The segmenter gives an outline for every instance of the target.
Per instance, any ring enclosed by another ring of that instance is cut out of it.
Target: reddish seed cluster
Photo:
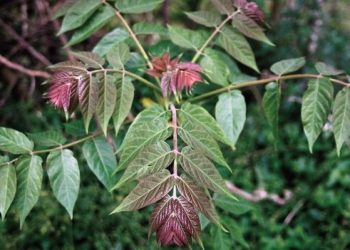
[[[198,239],[200,231],[200,223],[199,218],[197,213],[193,207],[193,205],[189,202],[182,196],[174,198],[174,197],[167,196],[155,207],[150,220],[151,226],[151,231],[156,232],[158,241],[163,245],[170,245],[174,244],[178,246],[186,246],[191,238]]]
[[[161,85],[163,96],[168,96],[171,92],[175,94],[180,92],[185,89],[186,90],[191,89],[194,84],[203,80],[200,74],[202,68],[197,64],[188,62],[180,63],[178,58],[171,60],[169,54],[165,53],[162,57],[157,57],[152,60],[153,69],[150,69],[146,72],[150,75],[156,77],[161,78]]]

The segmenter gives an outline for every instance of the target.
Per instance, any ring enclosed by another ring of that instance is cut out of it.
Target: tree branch
[[[0,64],[3,64],[9,68],[13,69],[30,76],[32,77],[36,77],[49,78],[50,76],[51,75],[44,71],[41,71],[28,69],[21,65],[16,63],[12,62],[6,58],[4,56],[0,55]]]

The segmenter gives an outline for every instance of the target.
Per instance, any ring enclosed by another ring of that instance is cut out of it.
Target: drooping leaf
[[[234,11],[234,6],[232,1],[230,0],[210,0],[211,2],[218,11],[222,14],[231,15]]]
[[[185,12],[186,15],[192,20],[197,23],[204,25],[208,27],[214,27],[218,26],[221,22],[221,16],[215,12],[207,11],[196,11],[194,12]]]
[[[116,7],[120,12],[124,13],[137,14],[151,11],[158,7],[164,0],[116,0],[116,4],[115,2]]]
[[[215,140],[203,127],[194,124],[187,121],[188,120],[183,120],[180,124],[181,126],[178,131],[181,138],[185,143],[193,148],[199,150],[203,154],[219,164],[226,167],[230,171],[232,171],[225,160],[223,156],[219,146]]]
[[[116,100],[117,90],[115,83],[115,79],[113,76],[105,74],[102,80],[102,86],[99,87],[99,94],[96,113],[97,113],[97,117],[102,129],[102,130],[106,136],[107,134],[107,130],[109,122],[114,112],[116,104]]]
[[[0,127],[0,150],[14,154],[21,154],[30,153],[33,149],[34,146],[32,141],[31,141],[22,133],[13,129],[9,128]]]
[[[208,48],[204,50],[204,53],[202,59],[201,58],[200,64],[205,74],[209,77],[211,81],[217,84],[222,86],[226,86],[228,83],[228,77],[230,73],[230,71],[228,67],[222,59],[219,53],[218,54],[215,50]]]
[[[167,143],[163,142],[159,142],[149,146],[140,151],[136,157],[129,165],[120,180],[114,188],[115,189],[119,188],[127,182],[136,178],[141,178],[146,176],[160,171],[165,168],[169,166],[169,165],[174,159],[174,154],[170,147]]]
[[[123,211],[131,211],[139,209],[154,203],[161,199],[166,195],[167,195],[174,185],[175,181],[174,177],[170,173],[168,170],[164,170],[153,174],[141,180],[140,182],[130,193],[122,202],[112,213],[115,213]]]
[[[188,103],[187,103],[183,105],[182,105],[181,109],[179,112],[179,117],[181,121],[185,122],[185,121],[194,125],[195,126],[200,126],[214,138],[217,140],[230,146],[234,146],[233,145],[227,138],[224,132],[220,126],[212,116],[203,108],[201,106]]]
[[[226,195],[232,199],[236,199],[227,189],[225,185],[224,179],[222,178],[212,162],[205,157],[200,151],[186,147],[182,149],[179,159],[179,161],[185,172],[191,176],[198,183],[203,187],[208,188],[215,192]]]
[[[316,140],[320,134],[329,114],[330,113],[333,99],[333,93],[334,91],[333,86],[329,79],[321,77],[315,80],[309,80],[308,87],[303,97],[302,104],[301,116],[305,134],[308,140],[310,152],[312,153],[312,149],[314,144]]]
[[[135,90],[130,78],[128,78],[123,75],[121,80],[117,82],[117,88],[116,103],[114,112],[112,117],[114,126],[115,134],[118,134],[120,127],[130,111],[134,97],[134,90]]]
[[[233,247],[233,242],[229,234],[223,231],[220,227],[216,226],[215,226],[213,227],[212,227],[210,232],[212,241],[213,242],[212,246],[215,247],[216,250],[231,250]]]
[[[154,143],[167,139],[171,134],[171,130],[168,124],[168,120],[163,117],[167,114],[161,107],[157,106],[152,106],[142,112],[138,115],[129,129],[122,145],[122,151],[121,158],[118,170],[124,169],[130,162],[134,160],[138,153],[147,146]]]
[[[236,31],[230,28],[226,27],[224,27],[218,38],[218,42],[221,47],[234,58],[243,64],[253,69],[258,72],[259,72],[259,70],[256,64],[254,53],[248,42],[245,37]]]
[[[79,0],[75,2],[75,3],[67,12],[64,18],[62,23],[61,28],[58,34],[59,35],[63,33],[77,28],[84,24],[87,20],[99,7],[102,3],[101,1],[91,0]]]
[[[65,137],[63,136],[61,132],[52,130],[51,131],[39,132],[35,133],[31,133],[27,134],[29,138],[30,139],[37,145],[44,147],[49,147],[58,146],[63,144],[67,141]]]
[[[196,31],[183,28],[179,27],[173,27],[169,25],[168,24],[168,29],[170,38],[172,42],[179,46],[184,48],[197,50],[197,49],[203,45],[207,38],[208,37],[206,32],[200,31]]]
[[[206,194],[204,190],[200,187],[191,179],[185,175],[181,175],[181,177],[177,178],[176,181],[176,185],[179,191],[186,199],[192,203],[194,207],[202,213],[211,221],[219,225],[220,225],[220,221],[219,217],[216,212],[213,204],[210,197]]]
[[[342,147],[344,143],[350,136],[350,88],[343,88],[336,96],[334,103],[333,110],[333,129],[337,148],[337,152],[339,156]]]
[[[113,9],[109,6],[102,6],[104,7],[98,9],[84,24],[84,25],[78,28],[73,34],[66,46],[71,46],[79,43],[90,37],[90,36],[105,25],[114,17],[114,13]]]
[[[215,205],[224,210],[234,215],[239,216],[244,214],[254,209],[254,207],[249,203],[248,202],[241,199],[239,201],[231,200],[233,199],[228,199],[224,196],[219,195],[215,196],[214,197],[214,201]]]
[[[108,61],[111,65],[112,67],[116,69],[123,68],[126,63],[130,58],[131,57],[129,47],[124,43],[118,43],[118,44],[114,46],[108,51],[107,56]]]
[[[265,43],[269,45],[274,46],[274,45],[268,38],[265,34],[263,29],[253,20],[252,19],[241,12],[240,12],[234,16],[232,20],[232,22],[233,26],[243,34],[248,37]]]
[[[16,166],[17,180],[18,185],[15,199],[15,203],[17,208],[19,212],[20,220],[20,227],[22,227],[27,216],[38,201],[41,189],[43,175],[42,164],[42,159],[38,156],[35,155],[31,156],[25,156],[19,159]]]
[[[281,95],[281,91],[279,86],[276,82],[272,82],[267,85],[265,89],[266,91],[263,98],[263,106],[265,114],[267,121],[271,128],[275,139],[276,140],[278,136],[278,121],[279,115],[278,115],[280,104]]]
[[[84,51],[80,52],[71,52],[73,56],[77,58],[79,60],[86,65],[86,67],[92,68],[95,69],[99,69],[103,68],[103,64],[105,63],[104,59],[102,58],[98,55],[92,52],[87,52]]]
[[[133,25],[133,31],[138,35],[149,35],[156,34],[164,36],[168,36],[168,32],[166,28],[162,25],[157,23],[151,23],[141,22]]]
[[[87,133],[89,129],[89,125],[93,115],[95,112],[97,107],[99,92],[98,80],[90,75],[84,75],[79,78],[78,87],[78,93],[80,108],[84,119],[85,129]]]
[[[336,69],[333,67],[322,62],[317,62],[315,66],[317,71],[322,75],[325,76],[335,76],[339,75],[344,74],[344,71],[343,71]]]
[[[112,174],[115,169],[117,165],[117,162],[113,152],[113,148],[107,143],[106,139],[102,137],[98,137],[88,141],[83,144],[82,151],[84,156],[90,169],[95,175],[98,179],[105,187],[108,190],[110,190],[114,184],[114,178]]]
[[[247,249],[249,249],[249,245],[245,239],[242,231],[242,227],[235,222],[231,217],[226,216],[224,219],[225,221],[225,226],[229,231],[232,239],[237,242],[242,246]]]
[[[231,144],[235,145],[244,127],[245,122],[246,118],[246,105],[244,97],[239,90],[234,90],[230,92],[219,95],[219,100],[216,105],[215,112],[216,119],[223,130],[226,136],[230,140]]]
[[[93,52],[101,56],[105,56],[112,47],[115,46],[120,43],[123,42],[129,38],[129,33],[123,29],[119,28],[116,28],[110,32],[105,35],[96,45],[93,50]]]
[[[78,196],[80,181],[80,173],[77,160],[73,157],[73,152],[67,149],[60,151],[54,151],[50,153],[47,159],[48,170],[47,171],[51,187],[56,198],[60,203],[67,211],[71,219],[73,218],[73,212],[74,206]]]
[[[285,74],[294,72],[302,68],[305,64],[305,57],[301,57],[299,58],[295,58],[283,60],[275,63],[270,68],[273,73],[280,76]]]
[[[5,216],[10,206],[14,199],[16,191],[17,182],[16,171],[15,167],[11,164],[5,164],[7,165],[0,166],[0,213],[3,221],[5,218]],[[0,164],[3,163],[0,159]]]

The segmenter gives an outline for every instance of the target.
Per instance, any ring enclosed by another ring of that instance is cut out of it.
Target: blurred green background
[[[244,203],[240,213],[218,208],[228,228],[234,231],[229,235],[208,224],[201,236],[207,249],[260,249],[269,250],[300,249],[310,250],[329,249],[350,249],[350,149],[344,146],[341,157],[337,157],[332,132],[326,129],[317,141],[313,156],[309,153],[306,139],[303,133],[300,120],[300,98],[305,88],[306,81],[300,80],[283,86],[283,102],[280,112],[280,134],[278,150],[274,149],[272,134],[263,115],[261,104],[263,88],[247,89],[244,93],[248,105],[246,125],[237,145],[237,152],[226,150],[225,155],[233,170],[233,174],[222,171],[223,176],[250,193],[261,187],[270,193],[283,194],[284,190],[290,190],[294,196],[285,205],[279,205],[267,200],[256,203]],[[54,199],[46,177],[39,201],[27,219],[23,229],[19,230],[19,219],[12,207],[4,222],[0,222],[0,249],[157,249],[154,236],[148,241],[148,220],[150,208],[136,212],[108,215],[128,192],[129,188],[111,194],[107,192],[89,170],[81,155],[81,150],[77,148],[74,155],[81,159],[80,166],[82,183],[72,222],[63,208]],[[305,56],[308,62],[304,72],[314,72],[313,63],[323,61],[350,73],[350,15],[350,4],[348,0],[311,0],[307,1],[295,0],[266,1],[258,0],[258,4],[264,9],[267,21],[272,28],[266,32],[277,47],[271,47],[252,42],[260,69],[268,69],[271,64],[282,59]],[[39,79],[33,79],[1,66],[0,71],[0,126],[9,127],[26,132],[33,132],[54,129],[64,130],[64,115],[47,104],[43,94],[47,88]],[[50,19],[50,14],[62,1],[34,0],[15,0],[0,2],[0,19],[54,63],[66,59],[60,38],[56,38],[57,26]],[[172,25],[184,25],[195,30],[197,25],[187,19],[183,12],[207,8],[212,8],[208,0],[168,0],[168,17],[164,8],[149,14],[128,17],[131,22],[143,20],[164,22],[167,18]],[[46,66],[31,55],[2,27],[0,31],[0,54],[29,68],[44,70]],[[118,23],[112,22],[81,45],[73,47],[77,50],[91,50],[99,39]],[[135,115],[142,107],[142,98],[150,93],[138,84],[134,109]],[[202,104],[213,113],[216,98]],[[258,77],[245,67],[239,66],[243,73]],[[149,46],[150,51],[155,51],[158,45],[151,42]],[[78,136],[68,135],[72,141]]]

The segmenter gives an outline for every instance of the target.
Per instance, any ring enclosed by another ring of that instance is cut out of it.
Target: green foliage
[[[221,22],[221,16],[214,12],[204,11],[196,11],[194,12],[187,12],[185,13],[189,18],[197,23],[201,24],[208,27],[214,27],[218,26]]]
[[[280,75],[285,75],[285,74],[294,72],[300,69],[304,66],[306,62],[304,57],[300,57],[302,58],[298,58],[288,59],[277,62],[271,66],[271,71],[277,75],[282,76]]]
[[[168,30],[171,41],[175,44],[183,48],[196,50],[201,47],[208,37],[207,33],[203,31],[195,31],[183,28],[177,27],[175,27],[168,25]]]
[[[120,12],[125,13],[137,14],[151,11],[159,6],[163,1],[164,0],[116,0],[116,4],[115,2],[116,7]]]
[[[10,206],[14,199],[16,191],[17,182],[16,171],[13,165],[11,164],[5,164],[7,165],[1,167],[0,170],[0,211],[2,219],[3,221],[5,218],[5,216]],[[4,157],[4,159],[1,159],[0,163],[7,161],[8,159]]]
[[[273,83],[269,83],[266,87],[266,91],[263,98],[263,106],[265,114],[267,121],[271,128],[275,139],[276,141],[278,137],[278,129],[279,111],[281,99],[281,88],[279,84],[275,82],[271,82]],[[283,74],[282,71],[277,71]]]
[[[14,154],[21,154],[30,152],[33,148],[34,147],[33,142],[28,139],[24,134],[18,131],[9,128],[5,128],[1,127],[0,130],[0,150]]]

